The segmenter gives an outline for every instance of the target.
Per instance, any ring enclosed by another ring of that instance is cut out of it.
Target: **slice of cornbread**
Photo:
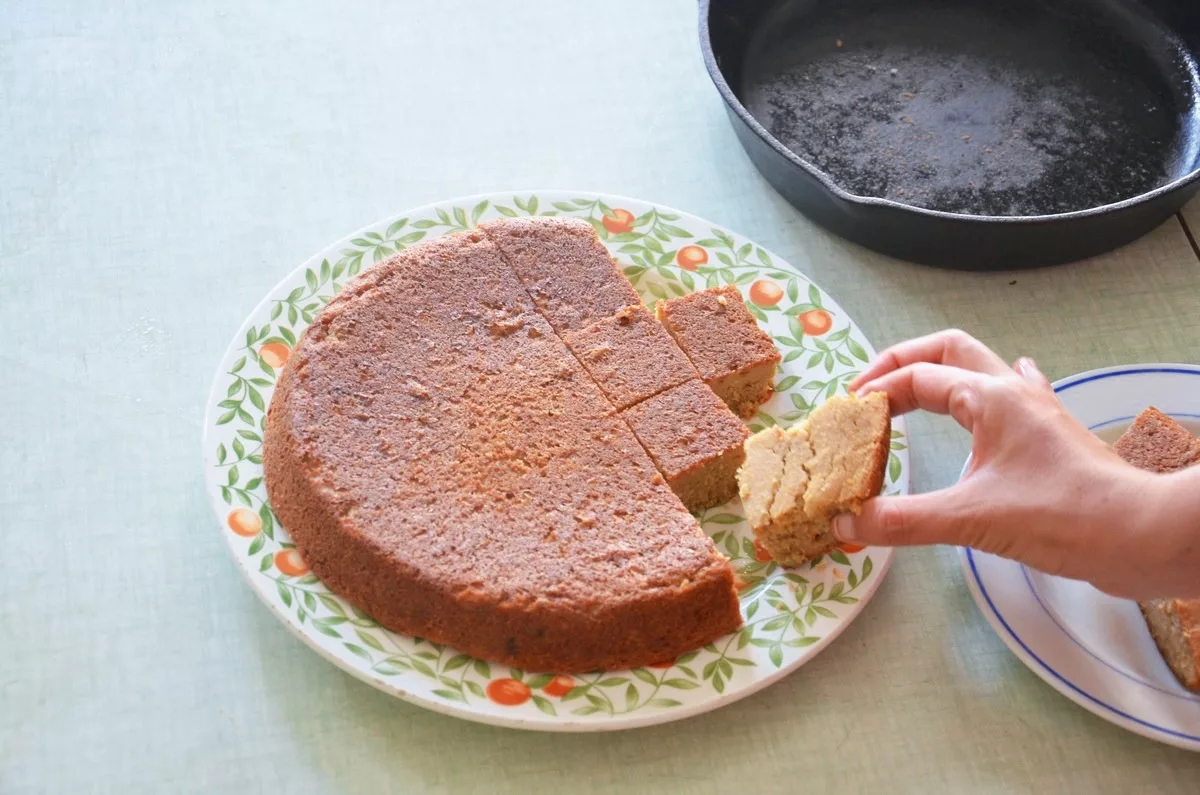
[[[550,325],[560,334],[583,328],[595,321],[611,316],[623,307],[639,304],[641,299],[589,224],[577,218],[539,217],[497,220],[480,224],[479,228],[498,248]]]
[[[852,397],[834,398],[817,408],[804,422],[785,431],[770,427],[750,438],[745,445],[746,460],[738,472],[739,489],[748,520],[760,544],[782,565],[794,566],[829,552],[837,544],[829,529],[832,518],[839,513],[859,511],[862,502],[877,494],[882,486],[890,439],[890,418],[887,397],[882,393],[875,393],[863,399]]]
[[[694,379],[634,405],[621,413],[672,489],[687,508],[693,512],[722,504],[737,494],[736,472],[746,458],[743,446],[749,433],[746,427],[713,393],[701,380]]]
[[[737,287],[725,286],[698,291],[678,298],[657,302],[656,315],[700,373],[702,379],[735,413],[744,418],[754,417],[758,407],[773,395],[775,375],[781,356],[770,337],[758,324],[747,308]]]
[[[562,335],[563,339],[616,409],[621,410],[670,388],[697,377],[697,372],[672,338],[644,305],[638,304],[620,309],[613,315],[592,323],[585,328]]]
[[[1200,692],[1200,600],[1159,599],[1140,602],[1139,606],[1152,636],[1165,661],[1183,686],[1195,692]]]
[[[1156,408],[1152,406],[1144,410],[1114,445],[1114,450],[1126,461],[1145,470],[1157,472],[1169,472],[1184,468],[1200,461],[1200,440],[1177,422]]]
[[[1156,408],[1148,407],[1114,445],[1114,450],[1128,462],[1145,470],[1161,473],[1177,471],[1200,462],[1200,440],[1176,421]],[[1139,605],[1151,635],[1164,659],[1181,684],[1194,691],[1200,692],[1200,600],[1158,599],[1142,601]]]

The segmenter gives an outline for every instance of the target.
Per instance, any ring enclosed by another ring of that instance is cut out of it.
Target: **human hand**
[[[894,415],[920,409],[949,415],[972,434],[973,447],[969,466],[960,483],[941,491],[911,496],[876,498],[865,503],[859,516],[844,515],[835,519],[834,532],[842,541],[889,546],[948,544],[966,546],[1025,563],[1044,572],[1087,581],[1108,592],[1129,598],[1200,595],[1200,571],[1196,568],[1200,537],[1200,504],[1178,506],[1180,488],[1172,477],[1144,472],[1128,464],[1066,412],[1048,382],[1030,359],[1020,359],[1012,368],[980,342],[960,331],[945,331],[895,346],[882,354],[850,387],[859,393],[887,392]],[[1178,509],[1173,520],[1161,508],[1174,502]],[[1191,547],[1190,560],[1178,551]]]

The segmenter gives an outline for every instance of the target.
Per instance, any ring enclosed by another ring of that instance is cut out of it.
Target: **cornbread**
[[[693,512],[728,502],[737,492],[736,473],[745,456],[743,445],[749,433],[744,424],[697,378],[637,404],[621,413],[672,489],[686,507]]]
[[[775,375],[781,357],[769,335],[761,329],[747,308],[739,290],[732,285],[700,291],[657,303],[656,315],[697,369],[705,383],[741,418],[754,417],[758,407],[773,395]]]
[[[624,307],[641,303],[640,297],[613,261],[592,227],[582,220],[551,217],[530,217],[486,222],[478,228],[492,240],[551,325],[557,332],[567,332],[584,328],[590,323],[611,316]]]
[[[697,377],[697,372],[670,336],[642,304],[621,308],[614,315],[594,322],[583,329],[563,335],[563,339],[616,409],[624,409],[670,388]]]
[[[269,502],[305,560],[326,585],[393,630],[450,645],[468,654],[532,670],[572,672],[641,666],[676,656],[733,630],[742,624],[731,569],[665,481],[634,435],[549,323],[551,306],[572,307],[577,319],[597,310],[550,277],[530,290],[487,235],[476,230],[417,245],[363,272],[326,306],[298,343],[280,375],[268,412],[263,457]],[[563,299],[539,308],[529,295],[537,290]],[[505,237],[502,223],[490,226],[492,236]]]
[[[1195,692],[1200,692],[1200,600],[1161,599],[1142,602],[1139,605],[1151,635],[1164,659],[1180,683],[1186,688]]]
[[[1192,691],[1200,692],[1200,600],[1160,599],[1143,601],[1139,605],[1151,635],[1164,659],[1181,684]],[[1132,425],[1113,446],[1116,452],[1128,462],[1148,471],[1163,473],[1177,471],[1200,462],[1200,442],[1183,426],[1154,407],[1149,407],[1140,414]]]
[[[1143,469],[1160,473],[1179,470],[1200,461],[1200,441],[1177,422],[1154,407],[1149,407],[1138,416],[1132,425],[1114,444],[1114,450],[1128,462]]]
[[[837,545],[830,529],[833,517],[842,512],[858,512],[862,502],[880,492],[889,450],[891,424],[887,396],[882,393],[874,393],[865,398],[836,397],[817,407],[804,422],[785,430],[770,426],[751,437],[745,444],[746,460],[737,473],[739,491],[747,518],[761,546],[781,565],[794,566],[827,553]]]
[[[776,425],[767,427],[747,439],[744,444],[745,460],[737,474],[740,496],[747,521],[751,527],[763,526],[770,522],[771,509],[784,472],[784,462],[788,447],[788,437],[783,428]]]

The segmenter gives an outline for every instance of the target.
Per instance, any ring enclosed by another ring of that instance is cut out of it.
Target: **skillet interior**
[[[1193,13],[1170,2],[1145,5],[1128,0],[838,0],[785,0],[772,4],[744,4],[712,19],[713,50],[727,81],[749,112],[781,143],[849,193],[959,214],[994,216],[1036,216],[1083,210],[1132,198],[1184,176],[1200,166],[1200,80],[1193,48]]]

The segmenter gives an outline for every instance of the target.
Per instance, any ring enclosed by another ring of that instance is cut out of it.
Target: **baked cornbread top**
[[[1173,419],[1154,407],[1149,407],[1143,411],[1114,445],[1114,450],[1127,461],[1140,468],[1157,472],[1169,472],[1184,468],[1200,462],[1200,440],[1189,431]]]
[[[629,282],[617,268],[590,225],[580,220],[551,217],[530,217],[515,219],[504,219],[481,224],[479,228],[493,241],[552,326],[561,333],[581,329],[590,323],[611,316],[625,306],[640,304],[640,298]]]
[[[524,286],[488,237],[478,231],[439,239],[380,263],[354,280],[325,309],[297,346],[276,397],[285,399],[280,418],[309,468],[311,509],[336,518],[340,533],[355,533],[412,577],[428,579],[461,597],[515,606],[546,603],[547,609],[575,611],[640,597],[657,588],[675,588],[728,567],[665,483],[636,439],[536,308]]]
[[[582,329],[564,335],[564,340],[616,408],[622,409],[699,376],[697,372],[670,335],[654,318],[648,309],[640,304],[624,307],[611,316],[595,322]]]
[[[748,429],[702,381],[694,379],[659,394],[622,412],[639,438],[651,452],[658,467],[668,477],[674,477],[742,445],[749,434]]]
[[[721,378],[767,362],[779,362],[780,355],[770,338],[759,326],[745,305],[738,288],[730,285],[696,292],[658,304],[658,315],[705,380]]]

